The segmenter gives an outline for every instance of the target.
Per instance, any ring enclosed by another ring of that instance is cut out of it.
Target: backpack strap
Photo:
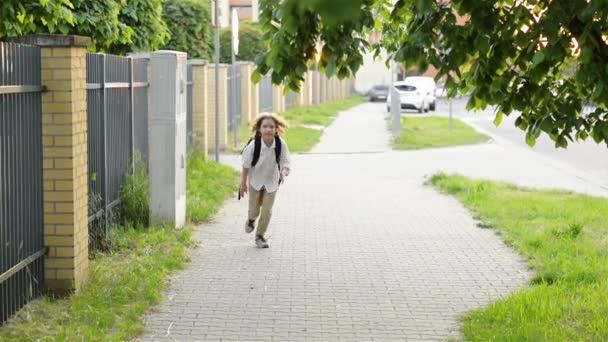
[[[281,140],[279,136],[277,136],[279,135],[275,136],[275,157],[278,169],[279,169],[279,173],[281,169],[280,164],[280,158],[282,147]]]
[[[257,136],[253,139],[254,141],[254,151],[252,163],[252,167],[256,165],[260,157],[262,140],[261,136]]]

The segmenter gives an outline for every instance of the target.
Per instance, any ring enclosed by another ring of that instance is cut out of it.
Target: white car
[[[435,81],[430,77],[425,77],[418,76],[414,77],[408,77],[403,81],[395,82],[394,85],[400,96],[401,109],[412,109],[416,110],[420,113],[435,109],[436,98],[435,97]],[[391,97],[389,92],[387,99],[387,111],[390,111]]]

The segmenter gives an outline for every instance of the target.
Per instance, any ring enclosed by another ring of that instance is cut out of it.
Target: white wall
[[[382,53],[377,60],[373,60],[373,53],[367,53],[364,57],[364,62],[358,71],[355,77],[355,90],[360,93],[366,93],[372,86],[382,84],[389,85],[391,81],[391,77],[390,70],[385,66],[386,54]]]

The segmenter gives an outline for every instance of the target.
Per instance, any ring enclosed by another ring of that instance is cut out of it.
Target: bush
[[[91,37],[93,44],[92,49],[96,51],[107,51],[113,43],[127,44],[131,44],[134,33],[133,29],[120,21],[119,16],[122,5],[122,1],[114,0],[110,0],[99,2],[88,0],[72,0],[74,7],[74,27],[70,28],[70,33]]]
[[[124,225],[131,225],[135,227],[147,227],[149,224],[149,205],[150,201],[149,192],[149,178],[147,173],[146,166],[143,162],[139,153],[136,153],[135,160],[135,171],[131,174],[127,174],[120,193],[121,207],[121,219]]]
[[[237,60],[242,61],[253,61],[267,50],[267,48],[262,38],[261,30],[257,24],[250,22],[242,22],[239,26],[239,53],[236,57]],[[231,28],[226,28],[221,30],[220,37],[220,59],[221,63],[231,64]]]
[[[92,38],[93,44],[90,50],[119,54],[125,54],[132,51],[153,50],[160,48],[170,36],[165,23],[162,19],[162,0],[44,0],[2,0],[0,4],[0,38],[38,33],[67,34],[83,35]]]
[[[119,17],[120,22],[133,29],[133,37],[129,44],[118,42],[111,45],[107,52],[122,55],[130,52],[145,51],[152,51],[161,48],[170,37],[170,33],[162,17],[163,7],[163,0],[123,0],[124,4],[121,9]]]
[[[164,45],[165,49],[180,51],[184,51],[188,53],[189,58],[196,58],[211,59],[213,48],[213,29],[211,24],[210,5],[209,0],[167,0],[163,6],[163,19],[166,23],[171,35],[171,39]]]
[[[72,3],[68,0],[49,0],[44,7],[40,4],[40,0],[2,0],[0,3],[0,39],[5,37],[26,35],[32,33],[59,33],[66,34],[70,32],[72,27],[74,18],[72,10]]]

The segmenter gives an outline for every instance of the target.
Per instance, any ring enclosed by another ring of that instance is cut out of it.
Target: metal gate
[[[285,97],[285,105],[286,109],[292,108],[293,107],[297,105],[297,100],[298,94],[293,91],[290,91]]]
[[[272,112],[273,108],[273,93],[272,82],[270,74],[267,75],[263,76],[260,82],[259,87],[259,110],[262,114],[262,112]]]
[[[107,230],[109,222],[112,221],[112,211],[119,203],[121,187],[126,173],[132,170],[136,148],[140,150],[142,156],[147,156],[147,108],[148,104],[147,89],[147,60],[103,54],[86,54],[87,70],[87,93],[89,168],[89,248],[94,249],[102,248],[107,241]]]
[[[187,151],[193,146],[193,86],[193,67],[190,63],[187,66],[187,95],[186,99],[187,115]]]
[[[238,128],[241,124],[242,100],[242,94],[241,69],[241,65],[235,64],[228,66],[228,77],[227,81],[228,91],[228,120],[229,130],[231,131]]]
[[[41,61],[39,47],[0,42],[0,251],[0,325],[39,293],[43,286],[44,278],[43,210],[42,159]]]

